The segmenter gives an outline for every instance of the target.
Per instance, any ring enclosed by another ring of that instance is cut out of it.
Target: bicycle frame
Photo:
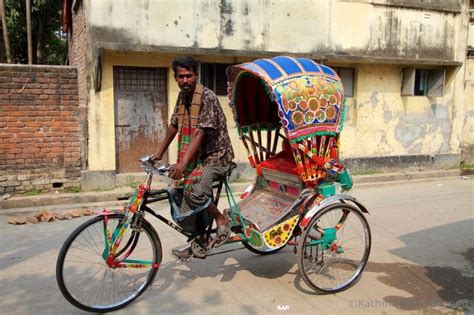
[[[148,205],[159,201],[167,200],[171,206],[170,189],[151,190],[151,184],[153,176],[151,172],[147,172],[147,176],[145,180],[145,184],[141,184],[135,191],[130,200],[124,214],[124,220],[118,224],[114,231],[110,231],[108,224],[108,215],[113,213],[105,211],[100,214],[104,216],[104,236],[105,248],[102,255],[108,266],[112,268],[149,268],[147,267],[159,268],[159,264],[156,264],[151,261],[127,259],[133,251],[138,240],[141,223],[145,213],[149,213],[167,225],[188,238],[188,241],[196,241],[203,249],[207,246],[196,236],[204,234],[202,231],[193,233],[187,231],[151,209]],[[217,189],[214,202],[217,206],[223,185],[225,187],[234,230],[238,234],[228,241],[231,242],[245,241],[249,239],[242,232],[247,226],[239,210],[226,178],[223,178],[212,186]],[[133,231],[126,245],[117,253],[121,243],[126,232],[130,227]],[[238,216],[242,225],[238,226],[234,219],[235,212]],[[209,226],[206,232],[209,234],[216,231]]]

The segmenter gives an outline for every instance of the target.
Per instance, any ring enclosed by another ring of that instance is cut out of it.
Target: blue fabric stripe
[[[282,74],[273,64],[268,61],[263,59],[260,59],[255,61],[255,63],[263,69],[265,70],[265,71],[272,80],[274,80],[282,76]]]
[[[279,57],[276,57],[272,59],[274,61],[279,64],[280,67],[289,75],[295,74],[297,73],[301,73],[301,70],[295,62],[291,59],[287,57],[283,56]]]
[[[297,58],[298,61],[304,69],[308,72],[320,72],[320,71],[315,62],[311,60],[304,58]]]
[[[251,71],[252,72],[257,73],[265,77],[267,76],[266,72],[262,71],[262,69],[258,67],[253,63],[248,63],[242,68],[244,68]]]
[[[323,72],[330,75],[334,76],[337,74],[332,69],[323,65],[320,65],[321,69],[322,67]]]

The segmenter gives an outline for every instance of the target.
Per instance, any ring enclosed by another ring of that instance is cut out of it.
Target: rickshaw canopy
[[[234,117],[240,131],[245,132],[249,126],[259,123],[266,123],[283,126],[288,140],[292,143],[311,136],[324,134],[335,135],[339,133],[342,128],[344,104],[344,91],[340,78],[334,70],[309,59],[280,56],[269,59],[260,59],[255,61],[232,66],[227,69],[228,85],[228,96],[234,112]]]

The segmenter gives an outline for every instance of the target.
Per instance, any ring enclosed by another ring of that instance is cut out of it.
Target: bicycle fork
[[[111,213],[104,210],[102,214],[104,217],[104,225],[103,230],[105,247],[102,256],[108,266],[113,269],[118,268],[159,268],[159,264],[154,262],[151,260],[143,260],[127,259],[132,253],[139,239],[142,227],[143,213],[139,210],[142,204],[145,187],[141,184],[138,189],[131,198],[131,201],[125,212],[125,216],[123,221],[119,223],[112,233],[111,233],[109,225],[109,216]],[[125,234],[130,227],[132,230],[130,237],[125,245],[119,252],[118,250]]]

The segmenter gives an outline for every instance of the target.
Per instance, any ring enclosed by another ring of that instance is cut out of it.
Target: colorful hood
[[[344,92],[340,78],[334,70],[328,67],[317,63],[309,59],[280,56],[269,59],[261,59],[251,62],[232,66],[227,69],[229,101],[235,113],[234,117],[239,128],[243,128],[249,124],[266,122],[274,123],[279,119],[290,142],[315,134],[338,134],[341,130],[344,105]]]

